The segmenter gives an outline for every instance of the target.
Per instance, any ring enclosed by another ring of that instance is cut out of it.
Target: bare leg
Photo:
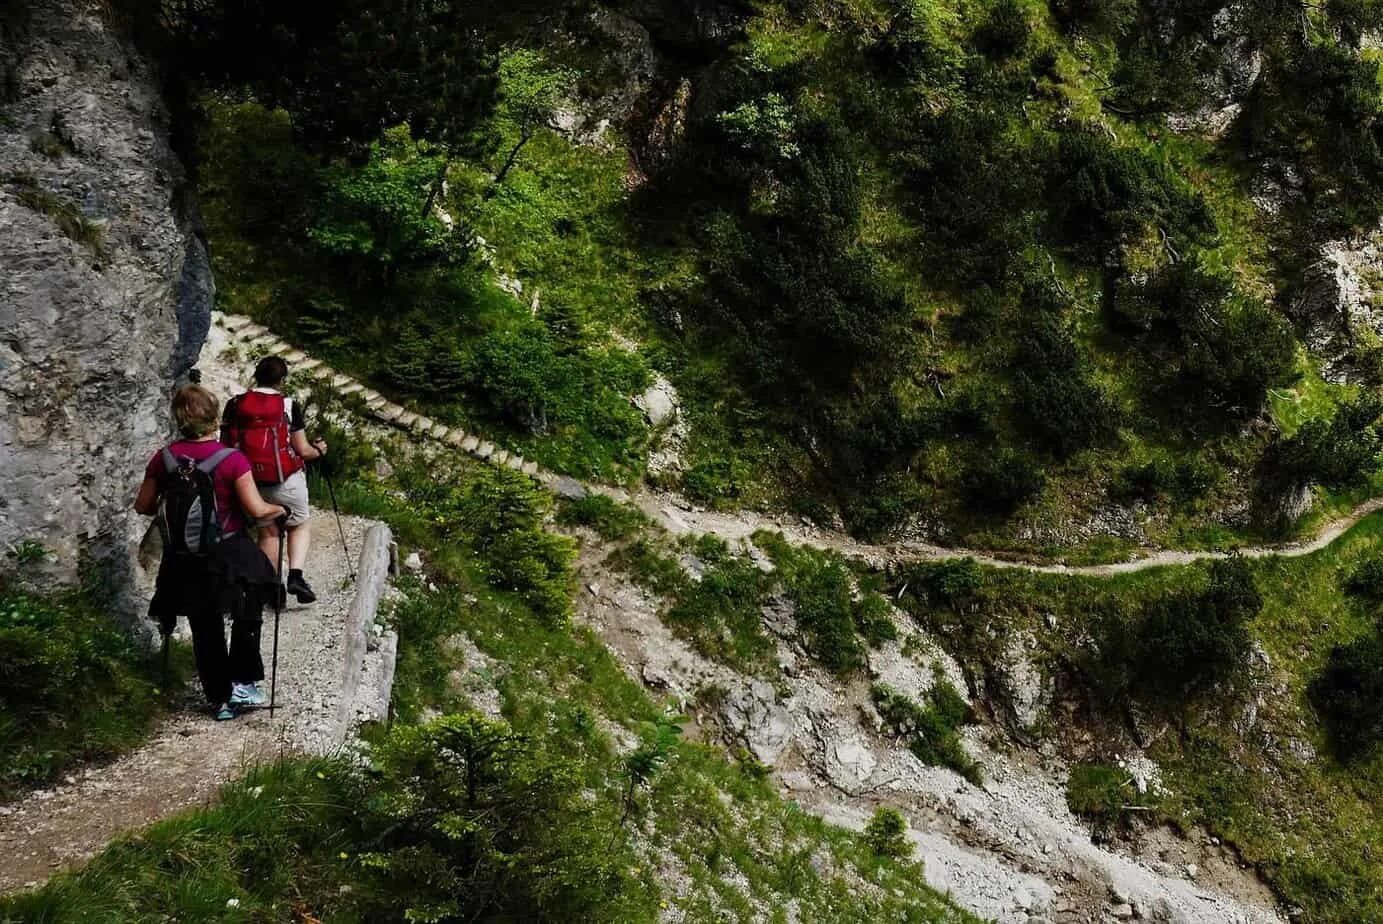
[[[288,528],[288,556],[290,570],[302,570],[307,560],[310,542],[310,524],[306,522],[298,526]]]
[[[259,547],[275,569],[278,567],[279,541],[277,524],[268,524],[260,528],[258,543]],[[292,534],[291,530],[289,534],[290,542]]]

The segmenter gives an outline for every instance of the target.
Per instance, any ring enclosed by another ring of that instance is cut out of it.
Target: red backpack
[[[234,399],[232,410],[227,419],[221,441],[240,449],[250,460],[254,481],[263,484],[278,484],[303,468],[304,463],[291,446],[287,403],[284,395],[251,390]]]

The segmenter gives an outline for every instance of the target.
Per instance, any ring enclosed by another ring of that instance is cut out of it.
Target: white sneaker
[[[264,693],[259,690],[255,684],[246,684],[234,683],[232,687],[232,693],[229,701],[232,706],[259,706],[267,703],[267,698]]]

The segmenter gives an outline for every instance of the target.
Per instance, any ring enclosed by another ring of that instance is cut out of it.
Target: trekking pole
[[[169,682],[169,664],[171,633],[164,633],[162,639],[162,689],[165,694],[168,692]]]
[[[351,554],[348,546],[335,494],[333,482],[326,468],[322,466],[321,471],[323,479],[327,487],[346,559],[350,579],[353,584],[356,578],[353,567]]]
[[[277,586],[274,595],[274,632],[271,661],[271,688],[269,706],[270,719],[273,719],[276,702],[276,684],[279,638],[280,617],[286,594],[286,587],[284,575],[284,556],[287,516],[277,519],[278,539]]]

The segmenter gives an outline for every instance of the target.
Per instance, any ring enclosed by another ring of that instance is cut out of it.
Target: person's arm
[[[306,436],[305,419],[301,403],[297,401],[291,401],[290,420],[290,443],[297,455],[305,461],[313,461],[321,458],[326,455],[328,446],[324,440],[309,441]]]
[[[321,439],[311,442],[307,439],[305,430],[299,430],[292,433],[290,438],[293,449],[304,461],[314,461],[326,455],[327,451],[327,443]]]
[[[243,511],[252,519],[261,520],[275,519],[288,514],[286,508],[264,501],[255,484],[252,473],[246,472],[237,478],[234,483],[237,498]]]
[[[137,513],[147,516],[153,515],[157,512],[158,496],[158,484],[155,478],[146,476],[141,485],[134,504],[134,508]]]

